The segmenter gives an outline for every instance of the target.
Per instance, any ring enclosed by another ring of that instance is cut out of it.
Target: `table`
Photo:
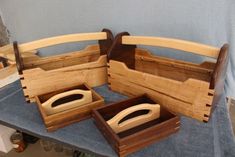
[[[74,147],[79,150],[90,153],[94,153],[98,156],[106,156],[113,157],[117,156],[96,127],[92,119],[90,119],[77,123],[68,126],[51,133],[48,133],[45,128],[39,112],[35,104],[29,104],[25,102],[21,86],[19,81],[17,81],[0,89],[0,123],[7,126],[20,130],[37,137],[57,142]],[[196,157],[235,156],[235,142],[233,136],[232,128],[226,103],[225,96],[223,96],[219,102],[217,107],[213,113],[212,117],[208,123],[204,123],[187,117],[181,116],[181,128],[179,132],[161,141],[151,145],[133,154],[129,155],[131,157],[175,157],[187,156]],[[105,98],[106,103],[125,99],[127,97],[111,91],[105,85],[94,89]]]

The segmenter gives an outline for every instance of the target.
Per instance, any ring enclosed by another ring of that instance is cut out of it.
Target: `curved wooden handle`
[[[140,36],[128,36],[124,35],[126,36],[122,36],[122,44],[132,45],[136,45],[136,44],[153,46],[162,47],[180,50],[187,52],[191,52],[192,53],[209,57],[213,58],[217,58],[219,54],[220,50],[219,48],[206,45],[188,41],[184,40],[175,39],[169,38],[158,37]]]
[[[132,128],[150,121],[156,119],[160,117],[160,105],[158,104],[152,104],[144,103],[142,104],[136,105],[128,108],[120,112],[115,116],[111,119],[107,121],[107,122],[112,129],[113,129],[115,133],[118,133]],[[141,111],[139,110],[148,110],[150,111],[146,114],[142,115],[126,120],[125,121],[120,123],[120,121],[128,115],[137,111]]]
[[[45,111],[48,115],[53,114],[66,110],[76,107],[84,105],[84,104],[92,102],[92,93],[93,92],[84,90],[76,89],[77,90],[73,90],[58,94],[52,97],[42,104],[42,108],[43,107]],[[54,106],[52,104],[56,101],[62,98],[64,98],[72,95],[76,95],[81,93],[82,97],[83,98],[75,100],[65,103]]]
[[[41,48],[55,45],[72,42],[84,41],[95,40],[103,40],[107,39],[107,33],[105,32],[97,32],[93,33],[87,33],[71,34],[59,36],[47,38],[30,42],[22,44],[21,43],[18,47],[20,52],[27,52],[33,50],[35,50]]]

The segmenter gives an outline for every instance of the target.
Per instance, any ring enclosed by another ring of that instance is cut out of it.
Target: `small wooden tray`
[[[108,119],[109,120],[117,114],[125,109],[138,104],[145,103],[149,103],[154,104],[158,102],[151,100],[147,95],[142,95],[136,97],[106,106],[99,107],[93,110],[92,115],[94,117],[96,125],[113,148],[120,156],[125,156],[142,148],[152,143],[160,140],[178,131],[180,127],[180,121],[179,117],[173,114],[168,111],[162,106],[160,112],[160,118],[151,121],[128,130],[116,134],[107,123]],[[141,110],[131,114],[126,117],[131,118],[140,115],[144,114],[145,110]]]
[[[94,108],[102,106],[104,103],[104,99],[86,84],[83,84],[68,88],[66,88],[57,91],[48,93],[41,95],[35,97],[38,107],[48,132],[53,131],[68,125],[72,123],[80,121],[91,117],[91,110]],[[71,90],[75,89],[90,90],[92,93],[92,102],[87,104],[64,111],[50,115],[47,114],[42,106],[42,102],[43,103],[53,96],[57,94]]]

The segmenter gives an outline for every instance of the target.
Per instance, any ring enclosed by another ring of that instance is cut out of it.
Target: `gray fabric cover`
[[[198,157],[231,157],[235,156],[235,142],[232,133],[232,129],[224,96],[220,101],[212,116],[211,120],[207,123],[200,122],[183,116],[181,118],[181,127],[179,132],[159,142],[157,142],[129,156],[135,157],[179,157],[183,156]],[[47,133],[36,105],[32,104],[28,104],[25,102],[19,81],[0,89],[0,122],[4,124],[30,133],[43,138],[49,138],[75,147],[87,152],[91,152],[101,156],[108,156],[110,157],[117,156],[101,134],[94,124],[92,119],[86,120],[63,128],[51,133]],[[108,90],[107,86],[102,86],[94,89],[105,98],[106,102],[116,101],[124,99],[127,97]]]

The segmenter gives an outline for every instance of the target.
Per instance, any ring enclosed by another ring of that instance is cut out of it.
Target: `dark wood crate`
[[[92,114],[95,120],[95,122],[100,131],[118,154],[120,157],[125,156],[138,150],[153,143],[165,138],[170,135],[178,131],[180,127],[180,121],[179,117],[173,114],[167,110],[161,105],[160,118],[151,121],[122,132],[116,134],[112,129],[107,123],[107,121],[123,110],[132,106],[143,103],[159,103],[154,101],[145,94],[140,96],[139,96],[128,99],[120,102],[114,103],[110,105],[100,107],[93,110]],[[138,116],[137,114],[133,116]]]
[[[66,88],[57,91],[48,93],[34,97],[36,98],[37,105],[47,129],[47,131],[54,131],[65,126],[69,125],[69,124],[81,121],[91,117],[91,110],[95,108],[104,105],[104,99],[86,84],[83,84],[68,88]],[[92,102],[87,104],[83,106],[76,107],[65,111],[59,112],[55,114],[49,115],[47,115],[43,108],[41,104],[46,101],[53,96],[57,94],[71,90],[75,90],[73,89],[91,90],[92,92]]]

